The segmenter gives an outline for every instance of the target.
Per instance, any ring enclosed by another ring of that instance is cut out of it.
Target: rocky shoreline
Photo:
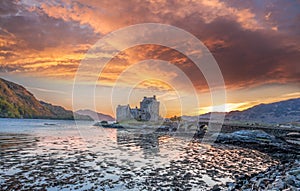
[[[220,184],[219,188],[227,190],[226,186],[226,182],[230,182],[234,183],[236,177],[247,174],[249,176],[256,174],[269,168],[278,165],[279,161],[261,152],[232,145],[220,144],[207,145],[195,142],[187,142],[165,136],[159,138],[165,140],[165,144],[161,141],[159,146],[160,152],[158,153],[153,152],[154,143],[141,137],[134,136],[134,140],[122,139],[118,139],[118,148],[108,147],[114,150],[95,149],[101,139],[92,139],[98,141],[87,147],[80,137],[69,136],[65,137],[33,137],[29,135],[3,134],[0,138],[3,144],[1,145],[0,174],[0,190],[59,190],[63,189],[68,190],[144,190],[208,190],[216,187],[215,184]],[[141,153],[137,150],[127,150],[131,148],[136,148],[136,144],[140,145],[143,149],[143,157],[136,158]],[[120,155],[115,153],[115,150],[123,151],[124,159],[120,158]],[[170,153],[179,154],[178,157],[171,158]]]
[[[277,137],[271,134],[269,134],[261,130],[242,130],[229,133],[219,133],[216,142],[224,144],[235,145],[246,148],[254,149],[267,154],[271,157],[278,160],[280,164],[273,165],[267,168],[267,170],[261,172],[248,175],[246,174],[236,177],[234,182],[227,182],[226,185],[215,185],[211,190],[215,191],[224,190],[244,190],[248,191],[257,190],[269,190],[278,191],[283,190],[300,191],[300,148],[298,144],[292,143],[289,141],[289,136],[285,137]],[[298,138],[299,134],[296,132],[294,138]]]
[[[229,191],[230,190],[275,190],[273,191],[288,190],[296,191],[300,190],[300,159],[299,157],[296,159],[291,159],[286,161],[282,161],[279,165],[269,167],[266,171],[253,175],[249,177],[245,176],[238,177],[235,183],[229,183],[226,185]]]
[[[292,154],[276,153],[274,157],[276,158],[281,157],[277,160],[279,160],[279,164],[273,165],[267,168],[267,170],[249,175],[243,175],[236,177],[235,182],[227,182],[226,185],[216,186],[211,190],[215,191],[222,190],[227,190],[231,191],[236,190],[244,190],[248,191],[257,190],[266,190],[279,191],[283,190],[288,191],[300,191],[300,156],[298,155]]]
[[[67,124],[60,126],[44,125],[33,133],[0,133],[0,190],[214,190],[297,190],[299,185],[299,155],[297,147],[273,135],[267,134],[261,131],[239,131],[219,134],[216,143],[209,144],[201,143],[200,138],[192,139],[173,136],[172,131],[170,134],[153,132],[135,132],[86,126],[81,127],[86,134],[82,137],[75,126],[67,128]]]

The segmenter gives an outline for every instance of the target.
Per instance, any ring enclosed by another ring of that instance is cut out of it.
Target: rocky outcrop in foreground
[[[274,191],[287,190],[300,191],[300,147],[295,140],[298,136],[298,132],[292,133],[293,137],[293,142],[290,142],[291,139],[290,136],[278,138],[261,130],[242,130],[229,133],[220,133],[213,136],[218,136],[216,142],[236,145],[249,148],[253,148],[264,152],[277,159],[281,162],[277,165],[270,166],[267,170],[262,172],[249,175],[243,175],[236,177],[236,182],[227,182],[225,187],[216,186],[211,190],[215,190],[215,191],[223,189],[228,190],[244,190],[248,191],[257,190],[270,190]]]
[[[276,153],[277,151],[284,152],[291,152],[296,154],[300,154],[300,151],[299,147],[300,145],[288,143],[285,139],[285,137],[279,137],[281,138],[276,137],[273,135],[269,134],[262,130],[239,130],[241,131],[237,131],[230,133],[221,133],[215,134],[212,136],[217,136],[216,142],[220,143],[233,144],[245,147],[255,147],[256,149],[270,153]]]
[[[280,165],[274,166],[269,167],[266,171],[259,173],[258,174],[248,178],[244,176],[239,177],[235,183],[228,183],[227,186],[229,190],[242,190],[246,191],[257,190],[270,190],[274,191],[287,190],[300,191],[300,159],[295,160],[287,161],[282,162]]]

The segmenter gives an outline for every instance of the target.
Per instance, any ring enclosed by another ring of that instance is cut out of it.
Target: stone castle
[[[156,100],[156,96],[151,97],[144,97],[144,98],[140,103],[140,108],[136,108],[138,107],[132,109],[129,105],[118,105],[118,106],[116,110],[116,118],[117,122],[132,120],[134,119],[138,121],[150,121],[154,122],[159,120],[159,106],[160,102]]]

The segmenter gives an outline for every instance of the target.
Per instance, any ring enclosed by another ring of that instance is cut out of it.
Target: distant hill
[[[73,113],[72,111],[64,109],[63,107],[59,106],[52,105],[52,104],[41,101],[40,102],[41,104],[49,110],[50,110],[52,114],[55,117],[51,117],[49,118],[66,119],[74,119],[74,118],[78,120],[88,120],[92,121],[93,120],[90,116],[82,114]]]
[[[67,110],[60,106],[55,106],[51,104],[42,101],[38,101],[34,96],[34,95],[24,88],[24,87],[9,81],[0,78],[0,118],[36,118],[59,119],[74,119],[72,111]],[[79,119],[86,120],[91,120],[91,118],[87,116],[76,115],[75,117]]]
[[[300,123],[300,98],[295,98],[297,99],[292,99],[284,101],[276,102],[268,104],[261,104],[242,111],[233,111],[226,113],[225,119],[229,121],[252,122],[274,124],[289,123],[293,122]],[[205,113],[207,114],[200,115],[198,119],[207,120],[210,118],[211,113]],[[224,115],[224,113],[218,112],[214,112],[214,116],[218,117],[218,115]]]
[[[230,120],[243,121],[247,121],[265,123],[283,123],[296,122],[300,122],[300,98],[296,98],[298,99],[293,99],[267,104],[261,104],[248,109],[243,111],[235,111],[229,112],[226,116],[226,118]]]
[[[87,110],[79,110],[74,113],[76,113],[81,115],[85,115],[90,116],[93,120],[98,121],[115,121],[115,120],[112,116],[105,114],[101,113],[86,109]]]

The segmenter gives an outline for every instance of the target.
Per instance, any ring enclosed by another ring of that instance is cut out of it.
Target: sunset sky
[[[72,109],[72,91],[74,79],[79,65],[89,49],[99,40],[106,35],[116,30],[132,25],[144,23],[159,23],[178,27],[190,33],[199,39],[209,49],[219,66],[224,78],[227,93],[226,102],[226,111],[235,110],[242,110],[257,104],[266,103],[300,97],[300,2],[296,0],[255,0],[251,1],[229,0],[225,1],[217,0],[149,0],[140,1],[102,0],[51,0],[47,1],[35,0],[0,0],[0,77],[23,85],[39,99]],[[211,111],[211,100],[208,86],[202,73],[195,70],[193,63],[184,55],[170,48],[153,44],[147,44],[128,48],[115,56],[101,74],[97,83],[95,94],[97,109],[100,112],[114,115],[114,107],[118,104],[126,104],[127,98],[131,106],[136,106],[144,96],[151,96],[155,94],[161,102],[162,114],[168,116],[185,114],[194,115]],[[89,102],[92,97],[84,93],[85,89],[91,88],[91,84],[81,83],[82,98],[75,109],[93,109]],[[199,107],[194,103],[195,91],[200,103]],[[184,108],[180,107],[180,103],[184,103]]]

